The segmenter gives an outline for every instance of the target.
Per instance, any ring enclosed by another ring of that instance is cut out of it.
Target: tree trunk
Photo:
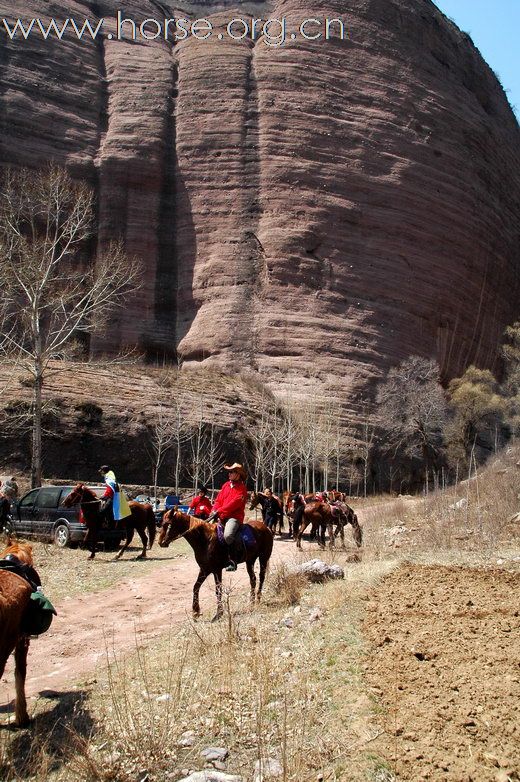
[[[34,403],[33,420],[32,443],[31,478],[31,488],[40,487],[42,482],[42,399],[43,373],[40,362],[37,362],[34,385],[33,405]]]

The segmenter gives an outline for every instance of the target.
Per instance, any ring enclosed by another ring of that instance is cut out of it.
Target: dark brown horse
[[[175,540],[184,537],[193,549],[196,561],[200,568],[197,580],[194,585],[192,610],[194,617],[200,616],[199,592],[201,586],[210,574],[214,575],[217,601],[217,612],[213,620],[218,620],[223,615],[222,594],[222,572],[228,563],[227,546],[218,540],[217,525],[202,521],[179,511],[172,510],[165,512],[159,536],[159,546],[166,547]],[[251,603],[260,600],[268,563],[273,549],[273,535],[263,522],[252,521],[248,523],[256,542],[254,546],[246,547],[244,551],[244,559],[251,584]],[[259,582],[257,594],[254,568],[257,558],[260,564]]]
[[[260,492],[252,492],[249,509],[252,510],[260,505],[263,520],[274,536],[276,532],[276,527],[278,524],[278,533],[281,537],[284,522],[283,517],[283,508],[282,501],[275,495],[269,496]],[[272,500],[271,507],[269,510],[269,501]]]
[[[118,522],[125,528],[126,540],[114,559],[119,559],[127,549],[133,539],[134,531],[137,531],[141,539],[143,548],[141,554],[136,558],[141,559],[146,558],[148,543],[151,550],[155,538],[156,524],[152,506],[148,503],[144,504],[132,501],[128,503],[132,514]],[[101,501],[93,490],[79,482],[63,502],[64,507],[69,507],[79,504],[87,527],[87,532],[84,542],[90,545],[90,560],[94,559],[98,537],[99,528],[103,518],[101,511]],[[149,540],[146,534],[148,530]]]
[[[344,532],[344,527],[348,524],[351,524],[354,540],[357,546],[361,548],[363,536],[362,529],[359,523],[357,516],[352,508],[346,502],[336,501],[331,507],[332,513],[336,523],[336,528],[334,532],[335,539],[339,534],[342,542],[342,546],[345,547]]]
[[[29,583],[19,575],[0,568],[0,678],[3,674],[8,657],[14,650],[15,662],[15,688],[16,692],[15,713],[15,724],[20,727],[28,724],[29,720],[26,701],[25,688],[27,657],[30,641],[29,637],[22,632],[23,617],[30,601],[30,596],[33,590]],[[10,544],[0,555],[1,560],[11,555],[24,564],[33,567],[32,548],[29,544],[23,543]]]

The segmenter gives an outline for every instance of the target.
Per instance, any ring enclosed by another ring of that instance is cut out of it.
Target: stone
[[[344,569],[337,565],[329,565],[319,559],[314,559],[298,565],[294,565],[289,568],[291,572],[300,573],[308,578],[311,582],[320,583],[329,579],[340,579],[344,578]]]
[[[182,778],[179,782],[243,782],[243,777],[231,774],[212,768],[194,772],[187,776]]]
[[[201,751],[200,754],[205,760],[209,762],[218,761],[224,761],[229,755],[229,749],[222,747],[207,747]]]
[[[256,761],[254,771],[253,782],[266,782],[277,779],[283,775],[283,767],[277,758],[269,757],[264,760],[260,760]]]
[[[454,503],[449,505],[449,509],[452,510],[464,510],[468,508],[468,502],[467,498],[462,498]]]
[[[182,747],[187,747],[192,746],[195,742],[195,731],[189,730],[183,733],[178,740],[177,744]]]

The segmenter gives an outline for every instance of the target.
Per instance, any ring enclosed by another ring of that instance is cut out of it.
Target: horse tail
[[[155,516],[153,510],[150,505],[147,509],[147,517],[146,522],[149,538],[149,549],[151,549],[155,538],[156,530],[156,525]]]

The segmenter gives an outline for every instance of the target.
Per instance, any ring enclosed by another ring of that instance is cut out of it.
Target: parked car
[[[79,505],[68,508],[63,507],[61,503],[75,486],[54,486],[50,485],[34,489],[25,494],[20,500],[12,503],[11,508],[11,523],[12,531],[18,535],[25,537],[30,537],[53,542],[60,547],[66,547],[83,541],[86,532],[86,528],[80,512]],[[99,533],[99,540],[107,545],[117,546],[124,535],[122,530],[113,524],[101,527]],[[100,498],[105,490],[105,486],[93,486],[92,488]]]

